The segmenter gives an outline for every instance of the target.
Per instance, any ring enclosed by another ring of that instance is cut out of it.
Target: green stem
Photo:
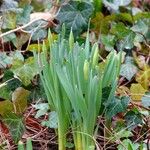
[[[62,124],[59,120],[58,125],[58,149],[61,150],[66,150],[66,135],[64,134],[66,134],[64,129],[63,126],[63,122]]]
[[[78,150],[83,150],[82,147],[82,142],[81,133],[76,133],[76,145],[75,149]]]

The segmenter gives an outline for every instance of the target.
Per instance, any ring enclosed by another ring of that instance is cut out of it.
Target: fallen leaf
[[[142,96],[144,95],[146,91],[142,86],[141,84],[132,84],[130,88],[131,95],[131,99],[134,101],[141,101]]]
[[[143,68],[145,69],[140,71],[139,71],[136,76],[136,81],[140,84],[141,84],[143,88],[148,89],[150,85],[150,67],[148,66],[147,66]]]
[[[22,114],[26,108],[27,106],[27,99],[30,93],[29,91],[24,89],[25,88],[20,87],[16,89],[12,95],[12,99],[14,106],[15,109],[15,113],[20,114]]]
[[[3,100],[5,101],[0,101],[0,114],[3,118],[8,112],[12,112],[14,110],[12,102],[9,100]]]

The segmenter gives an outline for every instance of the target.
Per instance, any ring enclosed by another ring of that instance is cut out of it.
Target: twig
[[[42,20],[46,21],[46,20],[39,18],[34,20],[33,20],[26,24],[17,28],[4,33],[0,35],[0,38],[2,38],[2,37],[12,33],[16,32],[20,30],[22,30],[27,27],[31,25],[33,23],[37,21]]]
[[[135,143],[139,141],[142,137],[148,133],[149,133],[150,129],[145,132],[138,138],[134,141]]]
[[[129,102],[134,106],[136,106],[144,109],[148,111],[150,111],[150,109],[139,104],[133,102]]]

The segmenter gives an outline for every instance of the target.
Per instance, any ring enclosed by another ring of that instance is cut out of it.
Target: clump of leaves
[[[49,36],[50,50],[46,50],[45,43],[43,46],[43,51],[38,58],[40,58],[38,62],[40,67],[39,68],[41,78],[48,100],[51,110],[56,111],[58,119],[58,134],[59,148],[60,150],[65,149],[66,138],[66,134],[70,125],[71,125],[74,139],[75,149],[95,149],[95,143],[93,138],[94,134],[94,129],[96,124],[96,120],[99,114],[101,106],[102,96],[102,88],[107,88],[108,86],[112,86],[112,88],[108,94],[110,101],[114,95],[116,87],[116,83],[119,72],[121,56],[121,53],[117,55],[115,51],[112,52],[107,59],[105,68],[104,73],[101,72],[99,67],[98,60],[99,52],[98,45],[95,43],[90,49],[89,36],[88,34],[87,37],[86,42],[84,46],[79,46],[79,44],[74,42],[73,32],[70,33],[69,41],[64,39],[62,35],[58,37],[58,40],[51,43],[52,39],[51,33]],[[46,60],[50,54],[50,59]],[[112,74],[110,79],[110,73]]]
[[[21,87],[18,87],[12,94],[12,99],[8,99],[1,101],[0,102],[0,114],[2,118],[2,122],[3,120],[5,124],[6,123],[15,142],[19,142],[18,141],[21,137],[24,131],[25,131],[25,127],[23,121],[24,120],[22,115],[25,110],[27,106],[27,99],[30,93],[30,92]]]

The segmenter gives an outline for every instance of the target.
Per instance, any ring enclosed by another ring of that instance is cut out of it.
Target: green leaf
[[[124,129],[122,129],[118,132],[116,132],[109,138],[114,140],[111,141],[115,142],[115,141],[120,139],[123,138],[128,138],[132,136],[133,136],[132,132],[127,130],[123,128]]]
[[[138,20],[136,24],[133,26],[131,28],[132,31],[142,33],[144,36],[148,31],[148,24],[145,23],[144,20]]]
[[[9,56],[4,52],[0,52],[0,68],[6,68],[8,64],[9,66],[12,62],[12,58]]]
[[[74,148],[74,144],[70,142],[66,142],[66,147],[70,149],[73,148]]]
[[[29,99],[46,99],[46,92],[45,94],[44,89],[42,83],[40,79],[38,79],[37,82],[37,86],[34,86],[33,84],[33,88],[30,89],[31,93]]]
[[[48,112],[49,108],[49,107],[48,103],[43,103],[39,104],[36,104],[32,106],[36,109],[37,109],[37,114],[36,112],[35,118],[38,118],[44,115]]]
[[[3,120],[8,126],[8,127],[10,130],[10,132],[16,144],[18,142],[22,135],[25,130],[24,123],[23,124],[23,120],[22,118],[17,116],[13,113],[8,113]]]
[[[26,150],[33,150],[32,139],[30,138],[28,138],[26,144]]]
[[[115,98],[108,104],[106,104],[106,117],[109,118],[110,118],[117,114],[117,113],[124,112],[127,108],[129,101],[129,97],[122,97],[121,99],[117,98]]]
[[[4,71],[3,81],[3,85],[4,83],[8,84],[5,86],[8,88],[6,88],[9,93],[10,96],[11,93],[10,92],[15,90],[16,88],[21,86],[22,84],[20,80],[16,78],[14,78],[14,76],[13,72],[8,69]],[[11,99],[10,97],[9,99]]]
[[[122,145],[121,143],[118,147],[117,146],[118,150],[138,150],[139,144],[135,143],[133,143],[130,139],[126,139],[122,141]]]
[[[34,41],[38,40],[43,39],[47,36],[47,30],[45,29],[38,29],[40,30],[36,30],[33,34],[32,39]]]
[[[30,14],[32,10],[33,9],[31,5],[28,4],[23,7],[23,11],[19,14],[17,16],[17,24],[21,24],[22,25],[28,23],[30,20]]]
[[[110,7],[108,8],[114,11],[118,11],[119,7],[122,6],[126,6],[130,4],[131,2],[131,0],[118,0],[120,1],[116,0],[110,0],[112,1],[108,0],[103,0],[103,4],[104,3],[106,7]]]
[[[130,81],[135,74],[137,73],[138,69],[134,64],[133,59],[133,58],[128,56],[124,59],[126,59],[124,64],[121,65],[120,75],[124,77],[128,80]]]
[[[15,33],[11,33],[8,35],[4,36],[3,40],[4,38],[4,42],[7,42],[12,41],[14,45],[15,42],[16,44],[16,37]]]
[[[126,48],[124,49],[132,49],[134,47],[134,43],[135,33],[131,31],[130,31],[127,36],[124,37],[120,42],[120,48],[122,49]]]
[[[5,117],[8,112],[12,112],[14,110],[12,102],[9,100],[3,100],[5,101],[0,101],[0,115],[3,117]]]
[[[14,29],[16,26],[16,13],[12,11],[7,12],[3,13],[3,18],[2,29]]]
[[[53,111],[49,113],[49,120],[47,121],[42,122],[42,125],[52,128],[57,129],[58,127],[58,116],[56,112],[54,111]]]
[[[150,107],[150,92],[148,93],[146,93],[142,98],[142,105],[146,107]]]
[[[125,119],[127,123],[128,128],[133,129],[134,128],[139,124],[143,124],[142,116],[141,115],[137,109],[132,109],[132,110],[126,113],[125,118]]]
[[[7,84],[5,85],[0,87],[0,98],[8,100],[12,99],[11,98],[11,91],[8,87]]]
[[[126,27],[123,23],[116,23],[118,24],[114,24],[111,29],[111,33],[117,36],[117,37],[119,41],[119,46],[120,46],[119,50],[128,49],[130,49],[134,47],[134,43],[135,33],[131,30]]]
[[[16,78],[13,79],[7,82],[7,86],[9,90],[13,91],[17,88],[21,86],[22,84],[20,80]]]
[[[27,106],[27,100],[30,93],[29,91],[24,89],[25,88],[20,87],[16,89],[12,94],[12,101],[14,105],[15,113],[18,114],[22,114],[25,110]]]
[[[43,11],[44,11],[44,6],[45,0],[41,0],[43,1],[39,0],[41,1],[33,0],[31,1],[30,2],[34,9],[34,11],[38,12]]]
[[[16,1],[8,0],[4,0],[1,6],[0,10],[3,11],[11,11],[9,10],[13,11],[18,7],[18,3]]]
[[[105,45],[105,49],[108,51],[110,51],[114,50],[115,40],[115,36],[113,35],[101,35],[101,40],[104,45]]]
[[[37,73],[37,67],[35,66],[33,57],[28,58],[25,62],[24,62],[17,60],[14,61],[12,65],[12,68],[11,69],[15,76],[19,77],[19,78],[25,86],[29,85],[31,82],[31,81],[33,78]]]
[[[24,150],[24,143],[21,141],[19,141],[18,144],[18,150]]]
[[[93,6],[89,3],[85,2],[73,1],[69,1],[68,3],[62,6],[58,15],[57,14],[57,19],[59,20],[61,24],[65,24],[66,28],[70,30],[72,27],[72,31],[75,33],[76,31],[76,33],[80,33],[82,29],[82,28],[87,27],[88,20],[93,11]]]

